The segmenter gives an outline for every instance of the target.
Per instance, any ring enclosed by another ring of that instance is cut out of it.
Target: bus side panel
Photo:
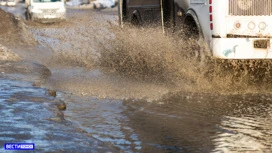
[[[178,6],[182,9],[184,10],[188,10],[190,4],[190,0],[174,0],[174,3],[178,5],[176,6]]]

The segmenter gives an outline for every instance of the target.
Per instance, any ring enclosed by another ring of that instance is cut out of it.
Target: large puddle
[[[56,103],[57,99],[51,97],[47,94],[47,90],[37,87],[33,87],[32,83],[0,78],[0,110],[1,114],[0,119],[1,119],[0,130],[0,152],[6,152],[3,148],[5,143],[35,143],[35,152],[82,152],[88,152],[91,150],[94,152],[118,152],[114,149],[109,149],[111,145],[107,145],[90,136],[85,132],[80,129],[71,122],[64,120],[61,112],[57,110]]]
[[[84,96],[76,96],[70,93],[57,92],[57,98],[65,101],[67,105],[67,110],[63,112],[65,120],[58,122],[56,112],[51,105],[57,100],[47,95],[46,89],[35,87],[30,83],[12,80],[0,79],[0,98],[1,118],[2,122],[1,127],[1,137],[0,142],[2,146],[7,142],[28,142],[35,143],[37,151],[60,151],[58,152],[74,151],[84,152],[96,149],[103,152],[107,147],[103,146],[102,142],[113,145],[125,152],[270,152],[272,145],[271,112],[272,108],[271,95],[248,94],[242,95],[220,95],[189,93],[180,93],[166,96],[160,100],[155,102],[147,102],[143,100],[134,100],[130,99],[126,100],[101,99]]]
[[[272,140],[271,112],[272,108],[271,95],[232,95],[228,96],[207,94],[187,93],[181,93],[161,99],[159,102],[149,102],[133,100],[120,100],[102,99],[76,97],[69,94],[60,94],[59,96],[65,99],[69,107],[65,113],[65,117],[70,121],[75,123],[96,138],[105,142],[110,142],[125,152],[225,152],[270,152]]]

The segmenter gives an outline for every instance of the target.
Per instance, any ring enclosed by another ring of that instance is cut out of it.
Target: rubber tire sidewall
[[[206,56],[205,52],[207,45],[202,30],[200,23],[195,13],[193,12],[195,11],[190,10],[185,14],[192,16],[194,20],[198,29],[198,39],[196,40],[198,45],[200,49],[198,51],[198,61],[201,66],[205,65],[206,61]]]

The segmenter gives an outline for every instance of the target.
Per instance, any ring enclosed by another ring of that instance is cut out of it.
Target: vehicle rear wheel
[[[185,20],[184,28],[183,28],[186,41],[188,41],[188,43],[190,46],[189,52],[187,57],[190,58],[195,61],[201,66],[203,66],[206,64],[208,55],[207,54],[207,44],[204,38],[200,25],[198,21],[195,21],[193,17],[187,17]]]
[[[185,36],[187,43],[188,41],[189,49],[188,55],[187,57],[193,60],[194,60],[199,63],[203,64],[205,61],[205,57],[206,57],[203,50],[204,39],[201,35],[199,36],[200,35],[190,34],[186,34],[188,32],[186,28],[185,31],[187,32],[185,32]]]

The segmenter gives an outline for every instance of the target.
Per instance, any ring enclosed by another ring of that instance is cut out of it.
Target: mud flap
[[[163,0],[160,0],[161,12],[161,22],[163,34],[165,34],[165,30],[164,21],[164,17],[163,4]]]
[[[118,10],[119,20],[119,24],[121,27],[122,29],[123,27],[123,0],[118,0]]]

